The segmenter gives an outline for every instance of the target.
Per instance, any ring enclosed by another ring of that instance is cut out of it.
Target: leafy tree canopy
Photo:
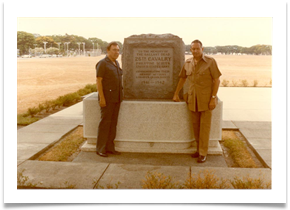
[[[17,34],[17,49],[19,49],[21,55],[29,53],[29,48],[34,48],[35,39],[33,35],[33,34],[22,31],[18,31]]]

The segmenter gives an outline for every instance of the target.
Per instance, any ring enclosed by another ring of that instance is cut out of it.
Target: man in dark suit
[[[108,153],[113,154],[119,155],[121,152],[115,151],[114,140],[116,136],[116,131],[119,111],[121,103],[123,99],[122,82],[122,76],[123,74],[118,62],[117,59],[119,55],[119,47],[117,42],[110,42],[107,47],[107,54],[105,58],[99,61],[96,65],[97,87],[98,91],[99,101],[101,112],[101,117],[98,129],[96,152],[99,156],[106,157],[108,156]]]

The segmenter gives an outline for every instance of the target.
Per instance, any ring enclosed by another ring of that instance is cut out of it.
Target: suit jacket
[[[189,81],[188,97],[187,100],[189,110],[193,111],[204,111],[209,110],[209,104],[212,94],[213,79],[215,79],[221,76],[221,72],[219,70],[216,62],[214,58],[204,55],[203,55],[201,60],[195,65],[193,57],[186,60],[186,61],[179,75],[179,77],[187,78]],[[196,104],[198,109],[196,110]]]

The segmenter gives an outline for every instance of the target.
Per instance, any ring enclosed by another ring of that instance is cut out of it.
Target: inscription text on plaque
[[[134,83],[139,85],[146,86],[161,86],[165,85],[171,86],[173,82],[172,76],[173,66],[173,48],[134,48],[133,51],[133,71]]]

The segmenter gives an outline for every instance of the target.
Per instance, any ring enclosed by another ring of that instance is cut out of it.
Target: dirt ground
[[[106,55],[102,55],[97,57],[89,57],[37,58],[24,59],[20,58],[17,61],[17,113],[19,114],[27,111],[28,108],[33,107],[48,100],[56,99],[58,96],[77,91],[78,89],[82,88],[87,84],[94,84],[96,79],[95,64]],[[238,82],[245,79],[248,80],[249,86],[252,86],[254,80],[258,80],[258,86],[270,86],[270,82],[272,77],[272,56],[248,56],[226,55],[214,55],[213,57],[215,58],[222,73],[221,82],[225,79],[230,81],[230,86],[233,79]],[[187,58],[191,57],[189,54],[184,57]],[[118,59],[121,65],[121,56]]]

